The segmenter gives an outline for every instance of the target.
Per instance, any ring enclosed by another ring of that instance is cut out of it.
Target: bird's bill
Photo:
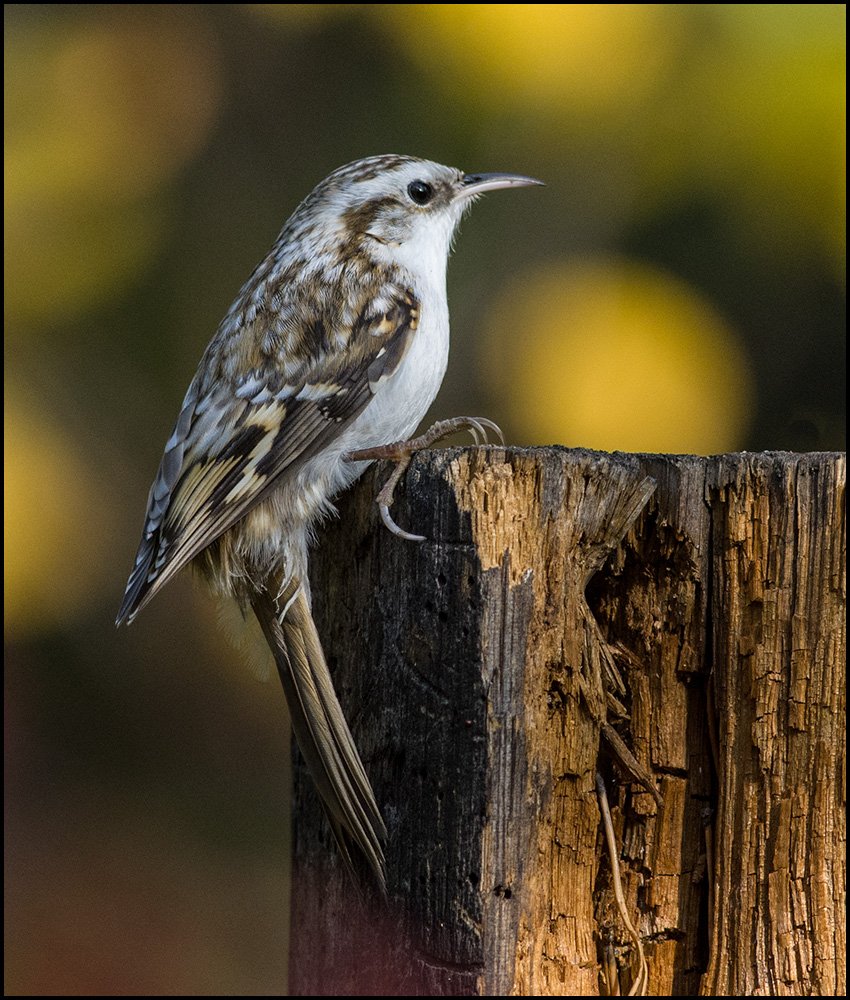
[[[482,173],[480,174],[464,174],[455,198],[459,199],[493,190],[515,187],[530,186],[542,186],[544,182],[527,176],[504,173]]]

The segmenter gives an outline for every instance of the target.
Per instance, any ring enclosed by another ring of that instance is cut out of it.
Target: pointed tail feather
[[[370,866],[381,889],[385,892],[385,864],[382,846],[386,833],[371,787],[333,687],[332,681],[305,595],[298,581],[291,581],[279,596],[265,590],[255,595],[252,601],[253,609],[275,658],[289,707],[294,733],[315,783],[342,855],[348,867],[356,871],[350,847],[355,844]]]

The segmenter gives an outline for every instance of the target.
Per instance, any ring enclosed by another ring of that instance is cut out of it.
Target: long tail
[[[295,579],[279,595],[264,589],[252,598],[253,609],[274,656],[289,707],[294,733],[311,774],[343,857],[349,869],[357,874],[350,847],[355,844],[370,866],[381,889],[385,892],[385,865],[382,843],[386,838],[386,830],[355,744],[334,691],[332,681],[306,597],[299,582]]]

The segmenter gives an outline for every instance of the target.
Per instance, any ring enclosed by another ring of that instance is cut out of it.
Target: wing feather
[[[332,353],[307,353],[299,374],[293,377],[293,358],[270,358],[267,367],[246,373],[237,381],[209,378],[227,343],[221,335],[212,342],[185,400],[150,493],[143,536],[117,621],[130,621],[171,577],[265,498],[288,475],[332,441],[362,412],[384,381],[394,373],[404,357],[418,325],[419,306],[410,288],[382,285],[355,311],[350,330],[335,331],[327,318],[305,317],[305,329],[315,337],[320,330],[322,343],[335,345]]]

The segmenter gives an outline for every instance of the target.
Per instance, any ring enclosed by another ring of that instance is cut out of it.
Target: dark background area
[[[432,416],[477,412],[501,423],[510,443],[681,452],[845,447],[844,5],[19,5],[5,7],[6,234],[6,987],[9,994],[275,994],[285,985],[289,838],[288,737],[279,686],[259,680],[222,635],[213,603],[183,575],[126,631],[111,626],[137,544],[149,483],[201,353],[239,288],[302,196],[339,164],[374,153],[409,152],[473,171],[510,170],[541,177],[547,188],[488,195],[465,222],[448,272],[453,342],[449,371]]]

